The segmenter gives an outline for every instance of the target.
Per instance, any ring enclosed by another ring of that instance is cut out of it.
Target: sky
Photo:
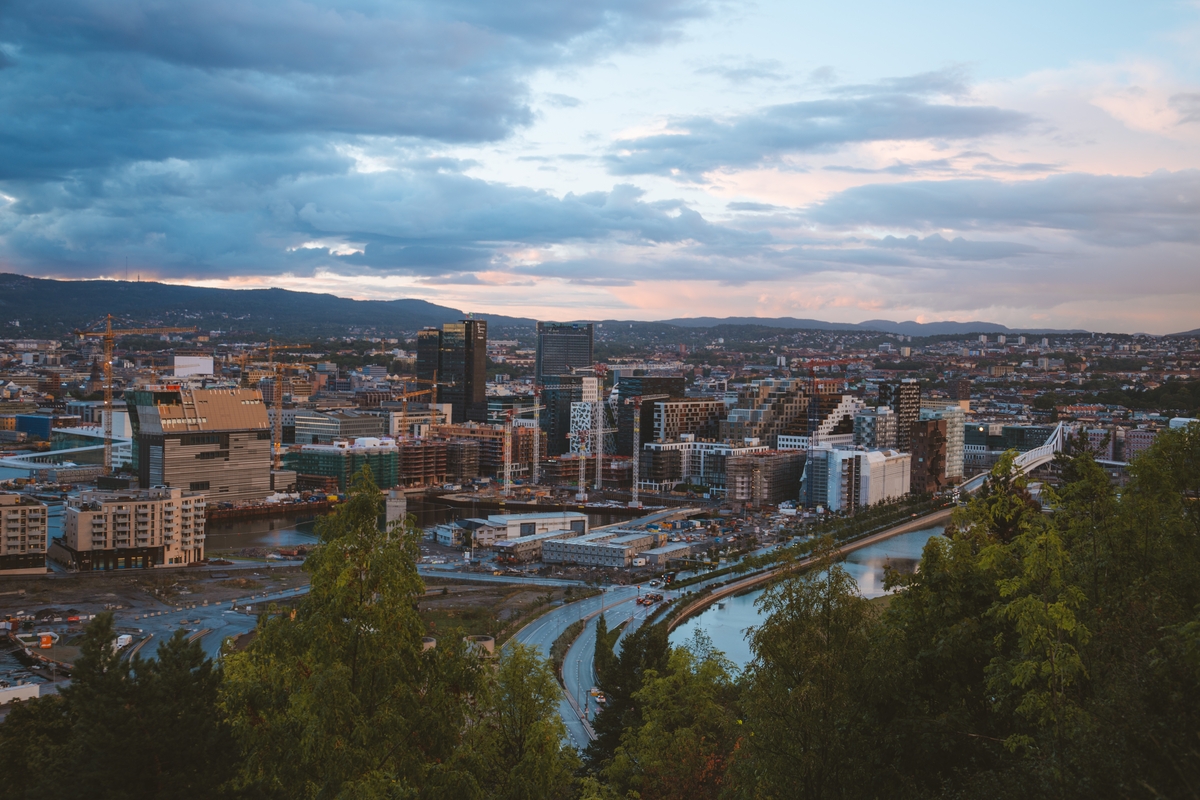
[[[898,3],[881,0],[728,2],[696,0],[306,2],[293,0],[0,0],[0,271],[59,278],[134,278],[228,288],[280,287],[360,298],[419,298],[469,311],[558,319],[661,319],[689,316],[790,316],[849,322],[871,319],[989,321],[1013,326],[1161,333],[1200,328],[1200,0],[1123,2]]]

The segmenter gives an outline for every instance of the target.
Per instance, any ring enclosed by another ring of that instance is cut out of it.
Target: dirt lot
[[[82,575],[50,579],[14,581],[0,588],[6,591],[24,589],[24,595],[0,593],[0,616],[21,612],[34,614],[38,619],[93,614],[112,609],[146,612],[167,610],[181,604],[197,604],[222,602],[264,591],[273,591],[307,585],[309,577],[297,567],[231,572],[211,571],[204,573],[139,571],[128,574]]]
[[[460,628],[466,634],[484,634],[495,636],[498,645],[529,621],[563,600],[581,597],[581,591],[573,587],[570,596],[561,588],[549,587],[494,584],[489,585],[441,583],[427,585],[427,594],[418,606],[429,635],[435,637],[449,630]]]

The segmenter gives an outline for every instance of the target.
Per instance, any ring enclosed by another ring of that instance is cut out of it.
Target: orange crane
[[[114,345],[117,338],[132,335],[154,335],[166,333],[196,333],[198,329],[194,327],[166,327],[119,329],[114,330],[112,326],[113,317],[110,313],[104,319],[105,329],[101,331],[74,331],[79,338],[97,338],[102,340],[104,351],[103,367],[104,385],[104,475],[112,475],[113,375],[112,365]]]

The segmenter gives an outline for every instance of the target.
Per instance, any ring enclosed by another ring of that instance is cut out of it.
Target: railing
[[[1018,455],[1014,462],[1017,467],[1023,472],[1027,472],[1047,462],[1063,449],[1063,424],[1059,423],[1044,443],[1037,447]],[[957,487],[958,493],[972,493],[980,489],[988,477],[988,472],[975,476],[965,481]]]

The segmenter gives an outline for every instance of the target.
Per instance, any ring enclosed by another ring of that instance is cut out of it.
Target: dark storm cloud
[[[680,22],[705,10],[697,0],[606,0],[584,4],[549,4],[528,0],[500,4],[447,1],[314,3],[295,0],[177,0],[65,0],[42,3],[7,1],[0,17],[0,44],[9,55],[0,88],[0,179],[57,177],[72,170],[146,160],[205,158],[234,151],[254,153],[310,146],[315,138],[361,135],[408,137],[445,142],[475,142],[499,139],[532,119],[525,79],[536,68],[576,61],[610,49],[671,36]]]
[[[696,116],[668,120],[669,128],[682,132],[658,134],[615,142],[608,157],[610,171],[620,175],[659,174],[695,180],[710,171],[778,164],[783,157],[799,153],[832,151],[843,145],[873,141],[906,140],[963,140],[1022,131],[1033,121],[1024,113],[988,106],[938,102],[937,96],[963,97],[967,90],[957,70],[893,79],[874,85],[843,86],[831,89],[831,97],[766,107],[744,115],[727,118]]]
[[[1066,231],[1091,242],[1129,247],[1156,242],[1200,242],[1200,169],[1175,172],[1158,171],[1144,176],[1116,176],[1069,174],[1009,183],[991,180],[916,181],[899,184],[858,186],[841,192],[805,213],[809,220],[839,230],[861,225],[920,230],[932,229],[971,230],[1052,229]]]

